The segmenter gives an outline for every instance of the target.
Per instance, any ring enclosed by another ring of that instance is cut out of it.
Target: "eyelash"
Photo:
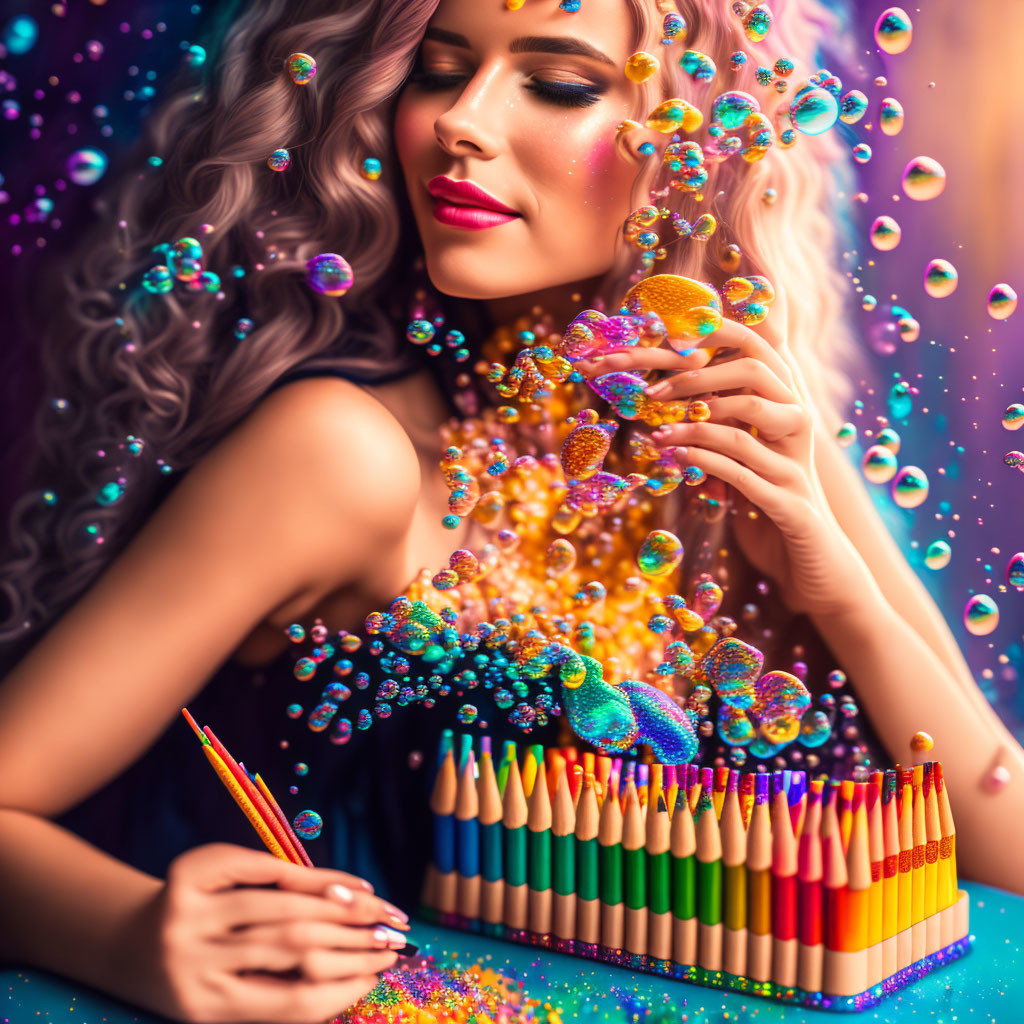
[[[594,86],[547,82],[533,78],[525,87],[543,100],[564,107],[585,107],[600,101],[602,90]],[[424,91],[441,91],[455,87],[465,80],[463,75],[440,74],[421,71],[412,75],[410,81]]]

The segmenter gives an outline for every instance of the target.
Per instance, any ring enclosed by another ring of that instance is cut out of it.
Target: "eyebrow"
[[[614,62],[600,50],[581,40],[568,37],[529,36],[515,39],[510,43],[510,52],[515,53],[536,52],[585,57],[614,67]],[[463,35],[436,28],[427,28],[424,38],[430,39],[457,47],[471,49],[468,39]]]

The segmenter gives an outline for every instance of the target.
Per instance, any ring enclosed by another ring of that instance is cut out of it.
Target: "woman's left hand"
[[[676,447],[675,456],[682,466],[694,466],[719,479],[740,495],[733,520],[735,538],[743,554],[755,568],[773,578],[781,590],[780,597],[791,611],[810,615],[843,613],[861,602],[875,580],[868,567],[833,515],[814,465],[814,412],[809,401],[798,394],[797,376],[784,356],[784,341],[773,344],[749,327],[727,319],[717,331],[701,340],[697,352],[685,357],[664,348],[634,348],[575,365],[590,377],[616,371],[678,370],[646,392],[658,401],[694,398],[716,392],[718,396],[705,398],[711,413],[709,421],[662,425],[651,434],[656,445]],[[739,348],[739,357],[709,366],[707,347]]]

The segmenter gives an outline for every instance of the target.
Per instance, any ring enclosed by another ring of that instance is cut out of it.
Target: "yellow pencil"
[[[242,789],[220,756],[208,742],[201,746],[218,776],[248,819],[269,851],[281,859],[292,862],[252,802]]]

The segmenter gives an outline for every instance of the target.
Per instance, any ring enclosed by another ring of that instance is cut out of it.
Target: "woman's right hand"
[[[169,867],[166,883],[147,910],[145,927],[146,960],[152,986],[151,1007],[177,1020],[195,1023],[258,1021],[268,1024],[322,1024],[367,994],[377,982],[377,973],[393,965],[405,940],[407,916],[377,896],[368,882],[342,872],[293,864],[265,852],[219,843],[197,847],[177,857]]]

